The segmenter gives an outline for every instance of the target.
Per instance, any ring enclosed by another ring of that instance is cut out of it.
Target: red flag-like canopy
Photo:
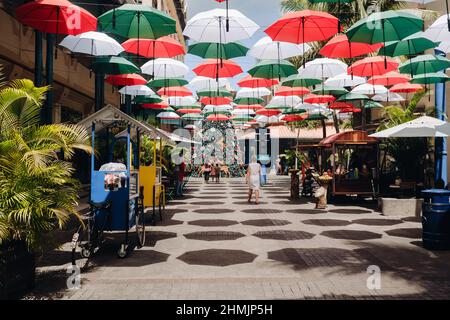
[[[369,76],[382,75],[388,72],[392,71],[397,70],[398,63],[389,57],[379,56],[375,56],[371,57],[368,57],[355,62],[348,69],[348,74],[351,74],[364,77],[365,76]]]
[[[402,83],[408,82],[410,79],[409,75],[401,74],[395,71],[392,71],[385,74],[371,77],[367,82],[370,84],[377,85],[390,86]]]
[[[262,108],[264,109],[257,110],[256,113],[258,115],[262,115],[270,117],[271,116],[277,115],[281,113],[281,110],[277,109],[268,109]]]
[[[337,99],[334,96],[330,95],[319,95],[311,94],[304,98],[304,102],[311,103],[326,103],[333,102]]]
[[[278,84],[280,82],[276,79],[273,79],[257,78],[250,76],[252,75],[248,75],[243,78],[236,83],[240,87],[254,88],[261,87],[270,87]]]
[[[352,104],[348,102],[335,102],[329,105],[330,110],[331,109],[349,109],[354,108],[356,107]]]
[[[211,114],[213,115],[209,115],[206,119],[208,121],[226,121],[230,119],[229,117],[223,114]]]
[[[419,91],[423,89],[422,85],[418,84],[413,84],[406,82],[404,83],[396,84],[389,89],[390,92],[401,93],[410,93]]]
[[[169,105],[167,103],[163,102],[159,103],[148,103],[140,104],[141,107],[147,109],[165,109],[169,107]]]
[[[111,75],[106,78],[105,81],[110,84],[116,86],[124,86],[139,85],[143,85],[147,84],[147,80],[140,75],[138,74],[121,74],[119,75]]]
[[[329,40],[327,44],[325,44],[319,52],[321,55],[332,58],[352,58],[374,52],[379,49],[384,45],[382,44],[371,44],[356,42],[349,42],[347,36],[342,34],[336,36]]]
[[[186,53],[183,45],[176,40],[169,36],[164,36],[157,39],[141,39],[133,38],[121,43],[126,52],[137,54],[139,49],[139,55],[148,58],[172,58],[176,56],[185,54]]]
[[[229,60],[209,59],[195,67],[192,71],[199,76],[203,76],[212,78],[216,78],[233,77],[243,72],[242,68],[238,64],[233,61]]]
[[[308,94],[311,91],[307,88],[303,87],[289,87],[283,86],[276,90],[274,94],[276,96],[295,96]]]
[[[201,103],[207,105],[226,105],[231,103],[232,101],[232,99],[228,97],[204,97],[200,99],[200,101]]]
[[[157,94],[161,96],[161,95],[168,96],[179,97],[192,96],[192,92],[188,88],[181,86],[175,86],[173,87],[166,87],[160,88],[157,92]]]

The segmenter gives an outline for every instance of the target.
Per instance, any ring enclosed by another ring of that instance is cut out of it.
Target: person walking
[[[219,163],[216,163],[216,183],[219,183],[221,172],[221,168]]]
[[[208,163],[207,162],[204,166],[204,170],[203,171],[204,175],[204,179],[207,184],[209,182],[209,178],[211,173],[211,165]]]
[[[259,193],[261,182],[261,168],[260,164],[256,162],[256,157],[252,157],[252,161],[248,166],[247,172],[246,174],[246,178],[249,189],[248,194],[248,202],[251,202],[251,200],[253,192],[255,193],[255,203],[259,205]]]
[[[262,186],[266,185],[267,181],[267,169],[266,165],[260,162],[261,168],[261,186]]]
[[[177,197],[182,197],[183,195],[183,183],[185,175],[186,165],[184,161],[183,154],[182,150],[179,155],[179,161],[178,159],[179,165],[178,163],[175,167],[176,190],[175,195]]]

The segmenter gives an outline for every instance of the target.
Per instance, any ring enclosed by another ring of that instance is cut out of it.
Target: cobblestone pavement
[[[81,289],[65,290],[67,276],[64,269],[70,261],[70,251],[63,249],[53,252],[40,262],[41,272],[35,292],[35,296],[69,299],[316,299],[448,299],[450,295],[450,253],[424,250],[421,245],[421,225],[419,220],[412,218],[386,217],[377,212],[373,202],[360,202],[330,205],[326,210],[315,210],[312,199],[289,200],[289,177],[273,177],[262,191],[262,202],[258,205],[246,201],[247,189],[242,179],[222,179],[219,184],[212,183],[206,184],[199,179],[191,179],[184,199],[173,201],[166,209],[163,221],[147,228],[147,244],[144,248],[133,251],[127,259],[116,258],[117,235],[110,235],[104,247],[83,271]],[[373,290],[367,288],[367,267],[376,264],[381,270],[381,288]]]

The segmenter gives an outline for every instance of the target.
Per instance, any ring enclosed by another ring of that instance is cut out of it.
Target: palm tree
[[[40,125],[40,112],[48,87],[35,87],[32,81],[24,79],[0,85],[0,240],[0,244],[15,240],[25,241],[31,250],[39,249],[42,245],[42,236],[56,228],[62,228],[72,215],[78,216],[76,209],[78,202],[77,191],[80,183],[72,177],[74,170],[70,161],[76,150],[91,152],[88,131],[78,125],[62,124]]]

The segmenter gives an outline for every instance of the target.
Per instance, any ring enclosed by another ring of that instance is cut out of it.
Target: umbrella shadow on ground
[[[190,225],[194,225],[204,227],[224,227],[239,224],[239,222],[234,220],[216,219],[204,219],[200,220],[196,220],[190,221],[187,223]]]
[[[303,224],[319,226],[346,226],[351,224],[352,223],[351,221],[334,219],[309,219],[305,220],[301,220]]]
[[[246,235],[239,232],[223,231],[197,231],[199,232],[195,232],[184,234],[184,238],[194,240],[211,241],[218,241],[235,240],[239,238],[245,237]]]
[[[290,224],[293,223],[287,220],[267,219],[251,219],[253,220],[249,220],[241,221],[242,226],[243,225],[246,225],[262,227],[275,226],[281,226]]]
[[[241,250],[219,249],[204,249],[206,250],[190,251],[186,252],[176,258],[190,265],[199,265],[214,266],[223,267],[233,265],[253,262],[257,255],[246,251]]]

